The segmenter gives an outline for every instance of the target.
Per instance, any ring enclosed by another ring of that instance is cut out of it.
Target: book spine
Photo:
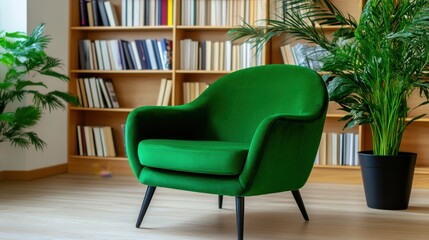
[[[142,69],[142,65],[140,59],[140,58],[137,47],[136,41],[131,41],[130,47],[131,45],[132,55],[134,60],[136,64],[136,69],[140,70]]]
[[[140,40],[135,40],[137,49],[138,57],[140,59],[141,65],[141,67],[144,71],[144,69],[148,69],[147,67],[146,56],[145,56],[142,44],[142,41]]]
[[[143,53],[145,57],[146,65],[146,69],[153,69],[152,66],[150,59],[147,45],[145,40],[140,40],[141,45],[143,50]]]
[[[103,78],[99,78],[97,79],[101,90],[103,100],[106,104],[107,108],[113,108],[113,106],[110,98],[109,93],[106,86],[105,81]]]
[[[88,11],[86,3],[86,0],[79,0],[80,19],[80,26],[89,26],[88,15]]]
[[[126,69],[133,70],[135,70],[135,68],[132,62],[132,60],[130,54],[128,44],[129,46],[129,42],[122,40],[122,48],[125,61],[124,61],[127,67]]]
[[[116,27],[118,25],[118,21],[117,17],[116,12],[113,6],[109,0],[105,0],[104,3],[104,5],[106,12],[109,24],[109,26]]]
[[[150,22],[151,5],[150,0],[146,0],[145,5],[145,10],[144,19],[145,25],[151,25]]]
[[[104,26],[110,26],[110,25],[107,14],[104,3],[104,0],[98,0],[98,7],[101,20],[101,25]]]
[[[173,0],[168,0],[168,26],[173,26]]]
[[[118,108],[120,107],[115,90],[114,91],[113,81],[110,79],[105,79],[104,81],[109,94],[109,96],[111,100],[113,108]]]
[[[122,0],[121,9],[121,22],[122,26],[127,26],[127,6],[128,0]]]
[[[101,18],[100,16],[100,12],[98,6],[97,0],[93,0],[91,1],[92,5],[92,11],[94,26],[102,26]]]
[[[161,0],[161,25],[168,25],[168,0]]]

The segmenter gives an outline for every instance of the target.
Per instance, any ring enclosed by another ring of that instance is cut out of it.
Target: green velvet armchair
[[[137,108],[129,114],[126,124],[126,148],[132,170],[140,182],[148,186],[143,201],[136,227],[140,226],[156,187],[163,187],[219,195],[219,208],[222,208],[222,197],[226,195],[235,197],[236,203],[237,239],[243,239],[244,213],[244,197],[264,194],[291,191],[305,220],[308,218],[299,190],[306,182],[312,169],[317,152],[324,124],[328,103],[327,91],[324,83],[317,73],[307,68],[290,65],[266,65],[241,70],[225,75],[212,84],[195,100],[190,103],[178,106],[145,106]]]

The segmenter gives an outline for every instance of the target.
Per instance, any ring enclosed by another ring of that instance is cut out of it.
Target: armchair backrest
[[[199,98],[194,101],[194,104],[204,104],[204,108],[206,112],[208,123],[204,131],[204,138],[214,140],[242,142],[250,142],[256,129],[262,120],[272,115],[281,114],[296,116],[312,116],[316,117],[325,113],[328,99],[327,91],[324,82],[316,72],[310,69],[293,65],[266,65],[248,68],[231,73],[222,77],[212,84],[208,88]]]

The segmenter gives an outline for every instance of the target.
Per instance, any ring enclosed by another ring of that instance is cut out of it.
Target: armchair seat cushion
[[[169,170],[195,173],[202,174],[225,175],[236,175],[240,174],[242,170],[247,157],[248,149],[248,144],[222,141],[202,141],[180,140],[148,139],[140,142],[138,146],[138,154],[140,162],[143,166]]]

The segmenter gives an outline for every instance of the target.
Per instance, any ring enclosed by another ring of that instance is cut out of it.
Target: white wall
[[[27,28],[27,0],[0,0],[0,30],[4,30],[7,32],[11,32],[18,31],[25,32]]]
[[[0,0],[0,29],[7,29],[7,31],[15,31],[14,27],[23,26],[23,24],[19,25],[15,22],[23,19],[25,23],[25,29],[19,31],[30,32],[40,23],[45,23],[46,27],[45,34],[49,35],[52,39],[48,46],[47,53],[52,56],[61,59],[64,64],[63,69],[63,73],[67,74],[68,64],[68,0]],[[43,140],[47,143],[47,147],[42,151],[35,151],[34,149],[26,150],[12,147],[7,143],[0,143],[0,170],[31,170],[66,163],[67,161],[67,114],[66,110],[59,110],[49,113],[45,112],[38,125],[34,129]],[[47,81],[49,89],[67,90],[67,84],[57,80]],[[9,16],[4,16],[3,11],[10,13]],[[8,28],[2,27],[8,24]],[[25,100],[30,102],[30,99]]]
[[[0,31],[13,32],[18,31],[22,32],[26,32],[27,26],[27,0],[16,0],[12,1],[8,0],[0,0]],[[9,146],[8,142],[4,143],[0,143],[0,171],[8,169],[26,169],[25,152],[21,151],[17,151]],[[13,106],[8,106],[7,111],[13,110],[18,105],[18,103]]]

